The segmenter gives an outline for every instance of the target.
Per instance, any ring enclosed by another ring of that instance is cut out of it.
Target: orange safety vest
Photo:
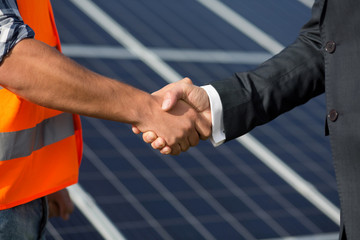
[[[77,182],[79,166],[82,154],[82,141],[80,120],[79,116],[42,107],[27,101],[17,96],[3,87],[0,91],[0,107],[1,111],[0,118],[0,210],[10,208],[33,200],[57,191]],[[17,0],[19,10],[24,22],[30,26],[35,32],[35,38],[46,43],[51,46],[56,47],[60,50],[60,43],[53,16],[50,0]]]

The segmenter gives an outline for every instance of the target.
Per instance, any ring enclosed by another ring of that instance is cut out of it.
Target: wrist
[[[210,85],[205,85],[207,86],[202,86],[202,89],[207,93],[209,101],[210,115],[210,119],[212,127],[211,140],[214,146],[217,146],[224,142],[225,138],[223,118],[223,108],[220,96],[214,87]]]
[[[161,100],[159,97],[153,96],[147,93],[141,97],[141,102],[139,102],[138,106],[134,112],[134,124],[138,127],[141,132],[143,132],[151,130],[150,128],[152,122],[155,121],[156,116],[160,115],[159,111],[161,111]]]

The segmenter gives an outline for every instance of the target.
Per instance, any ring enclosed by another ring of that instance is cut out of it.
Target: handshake
[[[177,155],[188,150],[190,146],[195,146],[199,143],[199,139],[204,140],[208,139],[211,134],[212,130],[211,110],[208,96],[205,90],[193,84],[189,78],[185,78],[177,82],[170,84],[152,94],[152,96],[161,107],[161,111],[151,111],[151,120],[144,119],[137,124],[132,124],[132,131],[136,134],[143,133],[143,139],[146,143],[150,143],[153,148],[159,150],[163,154]]]

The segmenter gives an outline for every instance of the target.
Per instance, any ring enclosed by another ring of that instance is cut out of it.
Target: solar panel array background
[[[80,184],[95,200],[100,207],[127,239],[207,239],[202,232],[202,228],[216,239],[248,239],[248,234],[258,239],[336,232],[339,227],[236,141],[229,142],[215,149],[209,142],[201,142],[198,146],[179,156],[162,156],[141,141],[141,137],[132,134],[129,125],[83,117],[85,150],[80,172]],[[122,0],[93,1],[114,19],[148,48],[238,51],[253,52],[266,52],[263,48],[205,8],[199,2],[192,0],[138,0],[134,1]],[[254,136],[306,180],[310,182],[334,204],[339,206],[328,141],[324,136],[325,96],[321,96],[271,122],[252,131]],[[223,0],[224,3],[284,45],[290,44],[296,37],[298,31],[310,16],[310,9],[295,0],[262,1],[258,0]],[[123,47],[69,1],[52,0],[59,32],[64,45],[77,44],[82,45]],[[79,63],[99,73],[122,81],[149,92],[155,91],[167,83],[145,64],[137,59],[73,58]],[[198,86],[214,80],[225,78],[234,72],[252,69],[255,65],[168,61],[167,63],[181,75],[190,77]],[[51,222],[63,239],[103,239],[78,209],[77,209],[67,223],[55,218]],[[49,239],[55,238],[48,232]]]

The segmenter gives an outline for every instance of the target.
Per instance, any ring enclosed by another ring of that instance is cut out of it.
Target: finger
[[[74,205],[71,199],[67,190],[65,189],[63,189],[61,193],[61,198],[56,199],[58,200],[57,202],[59,206],[60,216],[63,220],[68,220],[70,216],[74,209]]]
[[[166,92],[163,99],[162,108],[164,111],[168,111],[174,107],[176,105],[177,101],[181,99],[186,101],[188,93],[190,83],[192,86],[192,82],[189,78],[185,78],[181,80],[175,83],[174,83],[172,88]]]
[[[70,218],[70,214],[74,211],[74,206],[73,202],[69,198],[65,205],[63,210],[61,216],[63,220],[68,220]]]
[[[168,146],[166,146],[160,150],[160,153],[165,155],[169,155],[172,151],[172,149]]]
[[[191,85],[193,84],[191,80],[189,78],[185,78],[183,79],[178,81],[170,84],[165,85],[165,86],[160,89],[156,91],[151,94],[152,95],[164,96],[167,91],[168,91],[175,86],[179,84],[191,84]]]
[[[165,140],[160,137],[158,138],[154,141],[151,143],[151,146],[155,149],[161,149],[165,147],[166,145],[166,144]]]
[[[151,143],[155,141],[158,137],[157,136],[154,132],[150,131],[146,132],[143,135],[143,141],[147,143]]]
[[[181,141],[179,143],[181,151],[184,152],[188,150],[190,146],[190,144],[188,138],[186,138]]]
[[[181,153],[181,149],[179,144],[173,144],[175,145],[171,146],[171,155],[179,155]]]
[[[162,96],[169,90],[173,87],[175,83],[170,83],[172,84],[168,84],[163,87],[160,89],[152,93],[151,94],[151,95],[155,95]]]
[[[198,145],[199,141],[199,134],[195,131],[193,131],[190,135],[188,139],[189,142],[191,147]]]
[[[132,130],[134,134],[138,134],[142,132],[136,127],[137,126],[132,125]]]
[[[175,87],[167,92],[166,93],[163,99],[162,105],[162,109],[165,111],[169,111],[171,109],[175,106],[177,101],[182,98],[182,91],[180,88],[176,87]]]
[[[186,77],[181,80],[179,81],[187,84],[193,84],[192,80],[190,78]]]
[[[48,204],[48,212],[49,212],[48,214],[49,218],[56,217],[60,215],[59,208],[57,204],[51,201],[49,201]]]

